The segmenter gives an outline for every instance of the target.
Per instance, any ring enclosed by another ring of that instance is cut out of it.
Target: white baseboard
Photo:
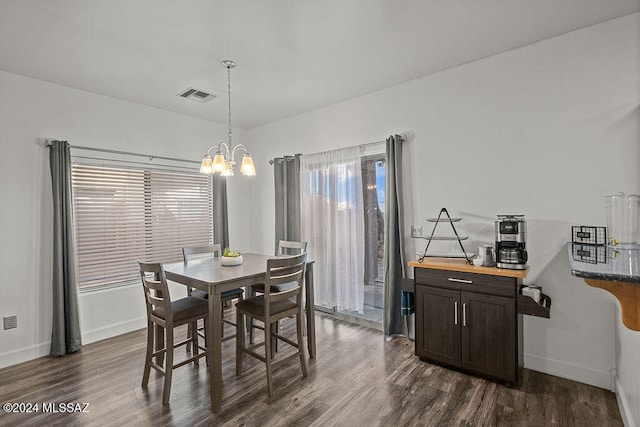
[[[636,426],[629,406],[629,402],[626,394],[621,386],[618,377],[615,380],[615,393],[618,405],[624,425],[624,426],[628,427],[632,427]]]
[[[583,383],[613,391],[615,386],[613,382],[609,371],[598,371],[584,366],[571,364],[566,362],[542,357],[526,353],[524,355],[524,367],[533,370],[552,375]]]
[[[89,344],[98,341],[141,329],[146,327],[146,316],[141,318],[131,320],[82,333],[82,340],[83,344]],[[0,353],[0,369],[49,355],[50,347],[50,342],[38,344],[14,350],[8,352]]]
[[[4,368],[35,359],[49,355],[50,347],[50,342],[49,342],[39,344],[14,350],[8,352],[0,353],[0,368]]]
[[[114,324],[82,333],[82,340],[83,344],[88,344],[137,330],[147,327],[147,318],[145,316],[140,318]]]

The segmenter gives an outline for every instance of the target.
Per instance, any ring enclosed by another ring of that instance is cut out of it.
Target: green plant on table
[[[223,252],[223,256],[226,257],[237,257],[241,256],[241,253],[238,251],[233,251],[228,248],[225,248]]]

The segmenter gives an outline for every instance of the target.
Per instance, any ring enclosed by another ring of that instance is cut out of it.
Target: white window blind
[[[212,192],[212,181],[210,177],[188,172],[150,170],[145,168],[130,168],[74,164],[72,170],[75,231],[77,258],[78,282],[81,288],[124,284],[140,279],[135,259],[163,262],[182,260],[181,247],[206,245],[213,243]]]

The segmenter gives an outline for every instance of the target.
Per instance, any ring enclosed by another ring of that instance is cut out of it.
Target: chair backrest
[[[303,252],[302,254],[269,259],[267,261],[267,269],[265,279],[265,291],[264,295],[265,301],[265,311],[269,312],[269,305],[274,302],[295,297],[297,303],[301,308],[302,300],[302,288],[306,264],[307,253]],[[279,292],[270,291],[280,286],[285,285],[283,290]]]
[[[222,253],[220,244],[212,244],[214,245],[209,245],[193,247],[183,247],[182,249],[184,262],[187,263],[190,259],[201,258],[205,255],[217,257],[221,256]]]
[[[278,246],[278,255],[297,255],[306,252],[307,242],[303,242],[291,241],[280,240]]]
[[[163,322],[163,319],[153,314],[155,309],[160,309],[167,321],[171,321],[173,317],[171,300],[164,269],[162,263],[147,263],[137,260],[143,286],[148,319],[157,322]]]

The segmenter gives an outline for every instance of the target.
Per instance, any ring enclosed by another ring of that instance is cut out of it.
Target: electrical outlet
[[[13,329],[13,328],[17,328],[17,315],[13,315],[13,316],[4,317],[3,320],[4,326],[4,330]]]

